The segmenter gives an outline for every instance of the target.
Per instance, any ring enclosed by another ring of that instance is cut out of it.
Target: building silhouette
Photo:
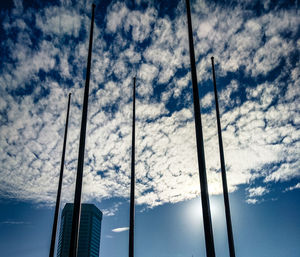
[[[78,248],[78,253],[77,257],[99,257],[100,241],[101,228],[102,212],[93,204],[81,204],[81,214],[79,235]],[[57,252],[57,257],[69,257],[69,251],[72,226],[73,204],[67,203],[63,209],[62,213],[58,245]]]

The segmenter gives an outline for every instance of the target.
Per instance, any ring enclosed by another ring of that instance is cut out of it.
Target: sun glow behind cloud
[[[101,200],[116,197],[125,198],[129,196],[131,136],[131,110],[132,78],[137,74],[137,140],[136,185],[137,203],[149,207],[191,199],[200,195],[195,146],[195,133],[191,95],[186,21],[184,5],[180,2],[176,8],[176,16],[160,15],[157,8],[150,4],[143,10],[140,5],[133,11],[123,2],[113,1],[108,7],[103,20],[96,20],[93,56],[83,193],[84,200]],[[299,51],[299,40],[297,36],[299,17],[293,8],[264,12],[260,15],[247,11],[242,4],[228,9],[201,1],[202,9],[198,9],[198,2],[193,5],[193,19],[198,78],[202,98],[205,151],[210,194],[218,194],[222,192],[214,105],[211,88],[210,55],[215,55],[221,108],[223,135],[229,189],[232,193],[241,185],[249,185],[247,201],[252,203],[269,193],[274,183],[299,179],[299,166],[300,133],[299,126],[300,79],[299,60],[294,59]],[[63,201],[71,201],[73,196],[84,80],[82,75],[86,65],[90,5],[82,2],[74,4],[64,2],[41,10],[24,9],[20,0],[13,11],[8,11],[3,26],[6,36],[2,48],[6,49],[7,54],[1,66],[0,88],[1,146],[0,193],[5,196],[40,202],[53,203],[55,199],[68,91],[72,92],[72,102],[63,191]],[[262,184],[264,194],[253,193],[258,187],[256,181]]]

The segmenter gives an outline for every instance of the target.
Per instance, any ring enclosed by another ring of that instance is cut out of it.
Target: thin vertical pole
[[[219,147],[220,155],[221,171],[222,177],[223,191],[224,199],[225,211],[227,226],[227,231],[229,247],[230,257],[235,257],[235,252],[233,236],[231,217],[229,200],[227,184],[224,155],[222,137],[220,118],[218,99],[217,89],[216,85],[216,81],[214,63],[214,57],[211,57],[213,76],[214,92],[215,96],[216,112],[217,121],[218,133]]]
[[[131,182],[130,203],[130,220],[129,239],[129,257],[134,257],[134,227],[135,207],[135,102],[136,98],[135,94],[136,86],[136,79],[134,76],[133,85],[133,111],[132,132],[132,149],[131,170]]]
[[[191,15],[190,8],[190,4],[189,0],[186,0],[187,15],[188,25],[189,45],[190,55],[191,71],[193,91],[194,112],[195,118],[196,139],[197,145],[198,164],[200,181],[201,195],[202,204],[203,220],[205,237],[206,247],[206,251],[207,257],[215,257],[215,253],[211,217],[209,200],[208,191],[206,170],[203,137],[200,108],[198,87],[196,71],[195,59],[193,38],[192,27]]]
[[[79,233],[80,222],[81,202],[82,180],[83,176],[84,154],[85,148],[86,126],[87,121],[88,101],[89,88],[90,76],[91,60],[92,50],[93,32],[94,24],[94,16],[95,4],[92,4],[92,15],[90,32],[89,45],[88,58],[87,63],[86,78],[84,94],[83,107],[82,114],[81,127],[79,147],[78,161],[77,170],[76,183],[74,201],[72,224],[71,236],[70,245],[69,257],[77,257],[77,252]]]
[[[70,103],[71,95],[71,94],[70,92],[68,98],[67,113],[66,118],[65,129],[63,145],[63,149],[62,153],[60,171],[58,188],[57,193],[56,204],[53,223],[51,241],[50,248],[49,257],[53,257],[54,255],[55,246],[56,238],[57,226],[58,218],[60,203],[61,191],[63,175],[65,158],[65,154],[67,138],[68,127]]]

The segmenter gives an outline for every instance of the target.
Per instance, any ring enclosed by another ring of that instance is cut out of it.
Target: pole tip
[[[214,57],[214,56],[212,56],[211,58],[213,61]]]
[[[69,95],[70,97],[72,93],[70,91]]]
[[[96,6],[95,3],[93,3],[92,6],[93,10]]]

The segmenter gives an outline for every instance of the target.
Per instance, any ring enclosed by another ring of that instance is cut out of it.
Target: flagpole
[[[206,247],[206,251],[207,257],[215,257],[215,253],[211,217],[209,200],[208,191],[206,170],[203,137],[200,106],[199,99],[198,84],[197,80],[195,59],[193,38],[192,27],[191,15],[190,8],[190,4],[189,0],[186,0],[188,26],[189,44],[190,56],[191,70],[193,93],[194,110],[195,120],[196,137],[197,147],[198,164],[199,172],[200,183],[201,193],[202,207],[204,230]]]
[[[56,238],[57,226],[59,210],[60,205],[61,191],[63,175],[65,158],[65,154],[68,128],[69,114],[71,94],[70,92],[68,98],[67,113],[66,118],[65,129],[63,145],[63,149],[62,153],[60,171],[58,188],[57,192],[56,205],[55,209],[53,225],[52,230],[51,242],[50,246],[49,257],[53,257],[54,255],[55,246]]]
[[[83,176],[84,154],[85,149],[86,127],[87,122],[88,100],[89,89],[90,75],[91,62],[92,50],[93,32],[94,24],[94,18],[95,4],[92,4],[92,15],[90,31],[89,45],[87,65],[86,76],[83,105],[82,115],[80,136],[79,149],[77,170],[76,183],[74,200],[72,224],[71,237],[70,244],[69,257],[76,257],[77,253],[79,234],[80,221],[81,203],[82,181]]]
[[[219,147],[220,155],[221,171],[222,177],[223,191],[224,199],[225,211],[227,227],[227,231],[229,247],[230,257],[235,257],[235,252],[233,235],[231,217],[229,200],[227,182],[225,166],[224,152],[223,147],[222,136],[220,118],[217,89],[215,73],[214,62],[214,57],[211,57],[213,76],[214,92],[215,96],[216,112],[217,121],[218,133]]]
[[[132,148],[131,169],[131,182],[130,203],[130,220],[129,239],[129,257],[134,257],[134,227],[135,207],[135,107],[136,95],[135,90],[136,92],[136,77],[134,77],[133,82],[133,110],[132,131]]]

